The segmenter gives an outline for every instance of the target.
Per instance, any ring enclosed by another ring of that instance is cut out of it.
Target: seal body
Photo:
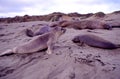
[[[49,39],[49,37],[53,34],[48,33],[41,35],[37,36],[30,41],[26,43],[15,48],[15,53],[30,53],[34,52],[48,48],[47,47],[47,42]]]
[[[82,45],[84,43],[90,46],[95,47],[106,49],[115,49],[119,47],[120,47],[119,45],[114,44],[109,41],[97,36],[88,34],[86,35],[81,35],[75,36],[72,40],[74,43]]]
[[[112,29],[112,25],[111,27],[110,25],[103,22],[92,20],[82,20],[80,21],[62,21],[58,23],[59,26],[64,27],[72,28],[79,29]],[[55,27],[55,24],[54,25]],[[56,23],[56,25],[57,25],[57,24]]]
[[[50,32],[51,28],[47,25],[43,26],[41,28],[34,32],[32,30],[28,29],[26,29],[26,35],[30,37],[37,36],[38,35],[42,35],[42,34]]]
[[[1,53],[0,54],[1,55],[7,54],[10,53],[30,53],[39,51],[47,48],[47,53],[50,54],[52,53],[54,44],[61,35],[65,33],[66,30],[60,27],[55,27],[51,29],[53,31],[40,35],[39,35],[35,37],[33,37],[33,39],[26,43],[13,48],[13,49],[6,50],[5,52]]]

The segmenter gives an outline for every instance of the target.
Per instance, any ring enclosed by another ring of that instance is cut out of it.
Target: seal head
[[[112,30],[112,26],[108,24],[103,24],[104,29]]]

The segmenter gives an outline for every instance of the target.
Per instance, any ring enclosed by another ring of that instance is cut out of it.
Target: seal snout
[[[75,43],[79,43],[80,42],[79,37],[76,37],[71,40]]]
[[[66,31],[66,29],[62,28],[61,29],[64,34]]]

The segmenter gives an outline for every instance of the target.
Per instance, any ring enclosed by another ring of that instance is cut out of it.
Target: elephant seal
[[[79,45],[81,45],[85,43],[86,44],[90,46],[95,47],[106,49],[113,49],[120,48],[120,45],[118,45],[114,44],[109,41],[97,36],[89,34],[84,34],[86,35],[81,35],[75,36],[72,40],[73,42]]]
[[[59,27],[55,27],[50,30],[52,31],[41,35],[40,35],[33,37],[33,39],[26,43],[22,45],[15,47],[12,49],[7,50],[4,52],[0,54],[0,56],[11,53],[30,53],[39,51],[47,48],[47,53],[50,54],[51,54],[53,50],[53,46],[54,44],[61,35],[65,33],[66,29],[64,29],[58,26]]]
[[[34,32],[32,30],[28,29],[26,29],[26,32],[25,32],[27,36],[31,37],[44,34],[45,33],[51,32],[49,31],[51,30],[50,26],[46,25],[44,26],[41,27],[41,28]]]
[[[60,26],[64,23],[69,21],[63,20],[55,22],[54,22],[49,25],[51,27]]]
[[[102,22],[95,20],[83,20],[79,21],[64,21],[60,24],[58,24],[62,27],[66,27],[78,29],[108,29],[108,30],[112,29],[112,26],[103,22]]]

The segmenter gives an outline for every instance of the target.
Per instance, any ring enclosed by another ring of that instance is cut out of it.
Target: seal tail
[[[0,57],[3,56],[7,56],[13,54],[13,50],[11,49],[9,49],[4,52],[0,53]]]

